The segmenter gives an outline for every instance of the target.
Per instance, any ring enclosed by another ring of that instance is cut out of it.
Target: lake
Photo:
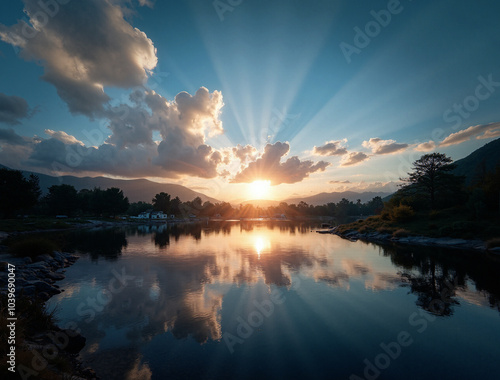
[[[102,379],[450,379],[497,378],[500,353],[500,259],[483,254],[425,248],[386,246],[344,240],[334,235],[315,233],[315,224],[286,222],[235,221],[192,224],[138,226],[73,232],[64,237],[65,249],[77,252],[82,257],[66,271],[66,278],[57,284],[66,291],[49,299],[49,308],[57,307],[58,324],[76,323],[88,342],[80,354]]]

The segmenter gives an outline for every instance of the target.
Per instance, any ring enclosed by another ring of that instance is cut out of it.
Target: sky
[[[281,199],[334,191],[393,191],[421,155],[433,152],[445,153],[457,161],[500,135],[500,41],[499,4],[493,1],[431,0],[347,1],[251,0],[17,0],[0,2],[0,163],[9,167],[54,175],[105,176],[116,178],[141,178],[184,185],[220,200]]]

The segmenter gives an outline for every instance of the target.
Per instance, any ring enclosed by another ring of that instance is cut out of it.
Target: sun
[[[270,192],[271,185],[271,181],[267,180],[259,180],[252,182],[249,186],[249,194],[251,199],[262,199],[269,196]]]

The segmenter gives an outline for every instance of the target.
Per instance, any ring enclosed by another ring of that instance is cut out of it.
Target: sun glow
[[[267,180],[259,180],[252,182],[249,186],[249,193],[250,199],[262,199],[269,196],[270,195],[271,181]]]
[[[254,247],[258,256],[259,260],[260,259],[262,251],[271,249],[270,248],[270,242],[259,236],[259,237],[256,238],[254,242]]]

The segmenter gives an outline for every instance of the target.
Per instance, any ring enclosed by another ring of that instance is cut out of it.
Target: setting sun
[[[259,180],[252,182],[249,186],[249,195],[250,199],[262,199],[266,197],[269,197],[270,193],[271,183],[269,180]]]

